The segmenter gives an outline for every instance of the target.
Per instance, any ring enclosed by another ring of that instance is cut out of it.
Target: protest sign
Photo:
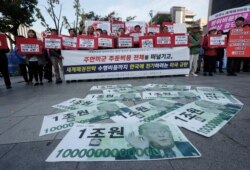
[[[147,87],[154,90],[155,91],[163,91],[161,90],[168,91],[189,91],[191,88],[191,86],[181,85],[177,85],[161,84],[147,84],[146,87]]]
[[[227,45],[227,36],[225,35],[209,35],[208,38],[208,47],[213,48],[225,48]]]
[[[113,116],[123,114],[127,112],[131,112],[131,109],[127,106],[120,102],[116,101],[112,102],[102,101],[95,101],[96,105],[92,105],[83,109],[82,108],[81,114],[76,115],[75,120],[76,122],[81,123],[91,123],[107,119]]]
[[[150,25],[148,26],[147,27],[147,33],[151,33],[149,32],[156,33],[160,33],[160,26],[158,25]]]
[[[173,122],[177,125],[204,136],[209,137],[210,137],[216,133],[233,117],[241,110],[242,106],[237,105],[233,104],[220,104],[204,100],[198,100],[194,102],[193,102],[173,111],[162,117],[161,119],[164,120],[168,121]]]
[[[191,99],[195,100],[200,99],[199,94],[196,90],[190,90],[188,91],[146,91],[142,93],[143,97],[143,99],[154,99],[161,98],[174,99],[178,100],[177,99],[185,98],[183,99]]]
[[[25,38],[17,37],[16,40],[17,52],[21,54],[42,54],[42,50],[43,46],[42,43],[43,45],[42,41],[38,40],[34,38]]]
[[[134,44],[139,44],[140,40],[139,42],[140,39],[139,39],[142,35],[143,37],[143,33],[139,32],[140,33],[134,32],[129,34],[132,38],[133,36],[133,40]]]
[[[75,110],[79,109],[83,107],[90,106],[97,104],[98,103],[96,103],[92,101],[79,98],[74,98],[70,99],[66,101],[60,103],[52,106],[52,107],[65,110]]]
[[[233,8],[219,12],[210,16],[209,15],[208,27],[208,31],[209,29],[209,28],[216,27],[218,31],[219,30],[223,30],[225,32],[226,32],[231,29],[235,28],[235,21],[238,17],[242,17],[245,18],[246,21],[250,21],[250,6],[244,6],[237,8]]]
[[[167,33],[161,33],[159,34],[155,34],[155,47],[172,47],[173,45],[173,34]]]
[[[59,144],[46,160],[48,162],[73,161],[107,161],[130,160],[153,160],[185,158],[193,158],[201,156],[199,152],[188,140],[177,127],[167,122],[153,122],[155,123],[129,124],[84,124],[86,125],[76,124]]]
[[[141,96],[140,93],[110,93],[106,94],[90,94],[85,97],[85,99],[95,100],[98,99],[96,100],[109,101],[136,101],[141,100]]]
[[[107,48],[114,48],[114,40],[113,36],[100,35],[102,36],[98,37],[98,47]]]
[[[140,44],[140,48],[153,48],[154,46],[154,37],[152,36],[140,36],[139,39]]]
[[[228,103],[242,105],[244,104],[242,103],[231,94],[231,93],[224,89],[222,89],[211,87],[197,87],[197,90],[200,95],[201,99],[217,103],[225,104]]]
[[[174,31],[174,23],[172,22],[162,22],[162,26],[167,26],[168,28],[168,32],[173,33]]]
[[[230,32],[228,44],[227,49],[227,56],[230,57],[244,57],[249,58],[250,56],[250,28],[240,28],[238,29],[232,29]]]
[[[0,33],[0,47],[1,51],[3,49],[9,49],[8,46],[7,42],[7,38],[5,34],[4,33]]]
[[[62,49],[62,37],[56,36],[46,36],[48,37],[44,37],[44,47],[47,49]]]
[[[132,87],[132,85],[130,84],[119,84],[115,85],[100,85],[92,86],[90,90],[92,91],[93,90],[101,90],[110,89],[123,88]]]
[[[188,74],[189,70],[189,51],[188,47],[176,47],[172,48],[130,48],[120,49],[98,50],[77,50],[79,51],[71,50],[63,50],[62,55],[64,58],[64,70],[65,80],[75,80],[98,79],[114,78],[129,77],[142,77],[149,76],[172,75],[183,75]]]
[[[116,35],[117,35],[118,32],[120,28],[123,28],[125,31],[125,22],[119,21],[113,21],[111,24],[111,34]]]
[[[174,34],[174,46],[189,46],[188,38],[188,34]]]
[[[135,31],[134,28],[136,25],[139,25],[141,29],[140,32],[141,30],[141,35],[145,35],[143,34],[146,33],[146,27],[147,23],[146,22],[136,21],[130,21],[125,23],[126,29],[125,28],[126,34],[127,34],[131,33]]]
[[[63,35],[62,37],[62,41],[63,49],[76,50],[77,48],[77,37],[72,37]]]
[[[99,21],[85,20],[85,25],[84,23],[85,27],[85,31],[86,33],[89,26],[93,26],[94,28],[94,30],[99,29],[106,30],[109,36],[111,33],[111,23],[108,21]]]
[[[78,35],[77,40],[77,48],[80,49],[98,49],[98,39],[96,37],[92,36],[82,35]]]
[[[117,47],[120,48],[132,48],[134,43],[133,41],[133,37],[132,37],[128,35],[122,35],[118,37],[117,38]]]
[[[163,116],[174,110],[175,110],[183,106],[183,104],[174,101],[163,99],[157,99],[153,100],[136,105],[129,108],[133,111],[131,112],[129,112],[112,117],[110,119],[118,123],[121,122],[128,122],[126,123],[133,122],[148,122],[155,121],[159,119]]]

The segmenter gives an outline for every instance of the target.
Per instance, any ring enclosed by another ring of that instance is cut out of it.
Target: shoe
[[[237,76],[237,74],[233,73],[232,76]]]
[[[34,86],[38,86],[40,84],[38,82],[34,84]]]
[[[51,83],[52,81],[53,80],[48,80],[48,83]]]
[[[209,73],[209,76],[213,76],[213,73]]]
[[[222,70],[218,72],[223,73],[224,73]]]
[[[40,82],[39,85],[43,85],[43,82]]]
[[[13,87],[9,86],[6,86],[6,89],[11,89]]]
[[[207,73],[205,72],[204,71],[203,76],[207,76]]]
[[[61,84],[62,82],[62,80],[58,80],[57,79],[56,84]]]
[[[190,77],[190,74],[188,74],[184,76],[189,77]]]
[[[194,73],[192,73],[192,76],[197,77],[198,75]]]

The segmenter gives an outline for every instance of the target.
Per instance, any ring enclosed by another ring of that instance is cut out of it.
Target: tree
[[[127,23],[128,22],[133,20],[137,17],[135,16],[129,16],[127,17],[126,18]]]
[[[9,32],[15,36],[19,35],[18,34],[18,29],[20,25],[23,25],[29,27],[33,25],[31,24],[35,21],[35,17],[34,19],[33,14],[36,8],[36,6],[38,3],[38,1],[36,0],[3,0],[1,1],[0,10],[0,16],[1,14],[0,21],[0,31],[3,32]],[[9,36],[8,38],[14,43],[14,39],[13,41]]]
[[[156,15],[156,17],[153,17],[150,22],[151,22],[158,25],[159,24],[160,25],[164,22],[172,22],[172,19],[170,14],[158,14],[160,15]]]
[[[63,21],[61,21],[62,15],[61,17],[62,11],[62,4],[60,4],[60,0],[47,0],[47,6],[45,6],[46,11],[49,15],[53,21],[54,23],[54,28],[58,30],[59,34],[61,34],[63,26]],[[39,9],[36,9],[36,14],[37,18],[41,20],[41,25],[42,25],[48,30],[52,29],[51,28],[46,22],[45,18],[44,18]],[[57,15],[55,9],[58,8],[59,8],[59,12]]]

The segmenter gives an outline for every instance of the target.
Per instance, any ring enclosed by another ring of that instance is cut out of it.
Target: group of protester
[[[44,78],[48,80],[48,82],[52,82],[52,70],[53,72],[52,65],[54,69],[55,80],[56,84],[62,83],[62,79],[60,74],[60,70],[63,74],[63,57],[60,50],[52,49],[44,49],[42,55],[23,55],[17,52],[19,49],[15,48],[14,51],[17,58],[18,58],[20,71],[27,85],[35,85],[33,86],[43,85],[43,80]],[[203,62],[203,75],[206,76],[208,75],[211,76],[216,72],[217,62],[218,64],[219,72],[223,74],[224,48],[212,48],[208,46],[208,35],[220,35],[224,34],[222,30],[218,30],[215,28],[210,28],[207,35],[205,35],[202,42],[202,34],[200,30],[200,26],[194,25],[191,29],[189,36],[190,60],[190,72],[187,76],[198,76],[197,74],[201,70],[201,66]],[[248,73],[249,65],[249,59],[227,58],[227,76],[236,76],[236,72],[240,72],[241,67],[241,63],[243,60],[243,71]],[[4,78],[5,84],[7,89],[11,89],[11,82],[9,77],[8,68],[8,61],[6,55],[10,50],[0,50],[0,71]],[[87,30],[86,34],[92,36],[108,35],[106,30],[97,29],[95,30],[93,26],[89,26]],[[248,27],[250,25],[244,25],[244,17],[240,17],[235,20],[236,28]],[[36,32],[33,30],[28,30],[28,38],[33,38],[37,39]],[[69,29],[69,33],[70,37],[76,37],[76,30],[72,29]],[[125,35],[125,29],[121,27],[118,31],[117,36]],[[161,29],[161,33],[168,33],[168,27],[164,25]],[[134,28],[134,32],[141,32],[141,27],[137,24]],[[51,29],[51,35],[58,35],[58,31],[55,29]],[[149,31],[148,35],[153,35],[155,34]],[[134,47],[136,48],[140,47],[135,45]],[[33,78],[35,80],[33,83]]]
[[[223,73],[224,57],[225,49],[223,48],[213,48],[209,47],[208,42],[208,35],[221,35],[225,34],[228,38],[229,37],[230,31],[226,33],[223,32],[223,30],[218,30],[214,27],[213,27],[208,30],[208,34],[206,34],[203,38],[203,42],[202,39],[202,35],[200,31],[200,27],[197,25],[192,27],[189,38],[190,48],[190,74],[186,75],[187,76],[198,76],[197,74],[201,69],[201,65],[203,62],[203,76],[208,76],[206,75],[212,76],[217,72],[216,69],[218,67],[220,73]],[[241,70],[241,66],[243,72],[249,72],[249,70],[250,58],[240,58],[228,57],[226,67],[228,76],[237,76],[237,72],[239,73]],[[249,24],[244,24],[246,20],[242,17],[238,17],[235,21],[235,28],[238,28],[249,27]]]

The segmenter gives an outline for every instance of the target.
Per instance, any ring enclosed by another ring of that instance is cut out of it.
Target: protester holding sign
[[[217,49],[213,47],[209,47],[208,44],[209,39],[208,36],[209,35],[215,35],[217,31],[218,30],[214,27],[213,27],[209,29],[208,35],[207,34],[204,38],[204,40],[202,46],[204,50],[204,71],[203,75],[206,76],[208,72],[209,74],[209,76],[213,76],[213,75],[215,64],[217,53]]]
[[[216,66],[218,61],[219,65],[219,71],[220,73],[224,73],[222,69],[223,69],[223,65],[224,55],[225,52],[223,51],[226,49],[222,48],[218,48],[217,51],[216,64]],[[223,30],[218,30],[217,33],[217,35],[223,35],[224,34]],[[214,71],[215,73],[216,71],[216,67]]]
[[[94,35],[94,27],[93,26],[89,26],[87,30],[87,35],[95,36]]]
[[[232,57],[228,57],[227,62],[227,75],[230,76],[236,76],[238,75],[234,73],[237,71],[239,72],[240,70],[240,62],[239,58]],[[236,28],[242,28],[245,20],[243,17],[238,17],[235,21]],[[231,30],[228,33],[230,37],[230,34]]]
[[[160,32],[165,33],[169,33],[168,28],[167,26],[163,26],[162,31]]]
[[[191,29],[190,38],[189,36],[189,41],[190,47],[189,45],[190,51],[190,72],[187,76],[186,74],[187,77],[191,75],[192,76],[198,76],[195,73],[197,69],[197,63],[200,50],[201,46],[201,41],[202,37],[200,31],[200,26],[198,25],[193,25]]]
[[[62,80],[60,74],[60,68],[63,74],[63,58],[61,54],[61,50],[59,49],[49,49],[49,54],[52,64],[54,68],[56,80],[56,84],[58,84],[62,83]],[[58,30],[54,29],[51,30],[51,35],[53,36],[57,36],[58,34]]]
[[[32,84],[33,78],[34,77],[36,82],[35,82],[34,86],[43,85],[43,69],[44,59],[42,55],[27,54],[26,56],[28,64],[29,74],[29,84]],[[37,36],[35,31],[31,29],[28,32],[28,38],[32,38],[37,39]],[[38,79],[38,75],[39,77],[39,82]]]
[[[9,49],[0,49],[0,71],[3,76],[6,87],[8,89],[12,88],[11,85],[9,74],[8,69],[8,60],[6,54],[7,53],[9,52]]]

